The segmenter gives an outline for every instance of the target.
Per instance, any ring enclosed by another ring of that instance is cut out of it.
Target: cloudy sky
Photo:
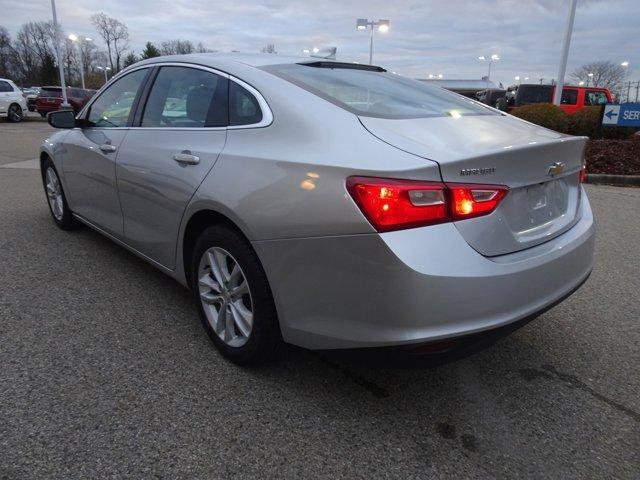
[[[139,53],[145,43],[178,38],[204,43],[208,48],[223,51],[257,52],[266,44],[273,43],[281,54],[297,54],[305,47],[322,46],[337,46],[340,58],[368,62],[369,33],[355,30],[355,18],[390,19],[391,27],[389,33],[377,35],[373,61],[407,76],[425,77],[429,74],[442,74],[447,78],[479,78],[486,74],[486,66],[476,58],[480,55],[499,54],[502,59],[493,66],[492,79],[512,84],[514,76],[551,79],[557,75],[557,67],[569,0],[326,0],[304,1],[282,0],[202,0],[57,0],[58,18],[66,32],[96,37],[89,20],[92,14],[102,11],[123,21],[130,30],[132,49]],[[579,0],[574,33],[570,52],[568,73],[581,64],[597,60],[630,61],[630,76],[634,79],[640,78],[640,43],[638,39],[640,20],[640,0]],[[0,0],[2,14],[0,21],[14,35],[22,23],[32,20],[49,20],[51,15],[49,0]]]

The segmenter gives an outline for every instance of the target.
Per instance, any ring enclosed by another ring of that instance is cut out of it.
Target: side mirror
[[[74,112],[71,110],[61,110],[48,113],[47,116],[48,123],[54,128],[69,129],[76,127],[76,121]]]

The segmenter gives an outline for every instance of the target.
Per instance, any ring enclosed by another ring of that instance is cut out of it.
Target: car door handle
[[[111,153],[115,152],[117,148],[115,146],[108,144],[101,144],[99,147],[100,150],[105,153]]]
[[[185,152],[177,153],[173,155],[173,159],[177,162],[186,165],[197,165],[200,161],[200,157],[191,154],[186,151]]]

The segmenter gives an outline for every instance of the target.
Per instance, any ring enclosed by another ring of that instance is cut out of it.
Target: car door
[[[225,144],[228,119],[228,75],[203,67],[170,64],[158,67],[145,99],[141,100],[135,122],[122,145],[117,161],[117,179],[124,220],[124,237],[128,244],[159,264],[171,269],[175,268],[176,239],[185,208],[196,190],[217,160]]]
[[[565,87],[562,91],[560,108],[567,113],[571,114],[578,110],[578,109],[582,107],[578,104],[578,89]]]
[[[103,230],[119,238],[123,232],[123,221],[116,183],[116,159],[119,154],[119,149],[128,131],[133,112],[133,106],[140,93],[150,68],[143,68],[124,75],[109,86],[89,107],[83,115],[87,127],[72,129],[64,140],[63,170],[67,199],[72,210]]]

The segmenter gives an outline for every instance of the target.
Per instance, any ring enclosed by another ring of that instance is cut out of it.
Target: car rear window
[[[500,114],[474,101],[447,91],[439,87],[429,85],[372,67],[340,64],[333,66],[328,62],[321,62],[322,67],[317,64],[290,64],[265,66],[263,69],[297,85],[357,115],[384,118],[414,118],[451,116],[455,117],[471,115],[496,115]]]
[[[40,96],[47,97],[60,97],[62,96],[62,92],[60,88],[54,89],[46,88],[42,88],[40,92]]]

